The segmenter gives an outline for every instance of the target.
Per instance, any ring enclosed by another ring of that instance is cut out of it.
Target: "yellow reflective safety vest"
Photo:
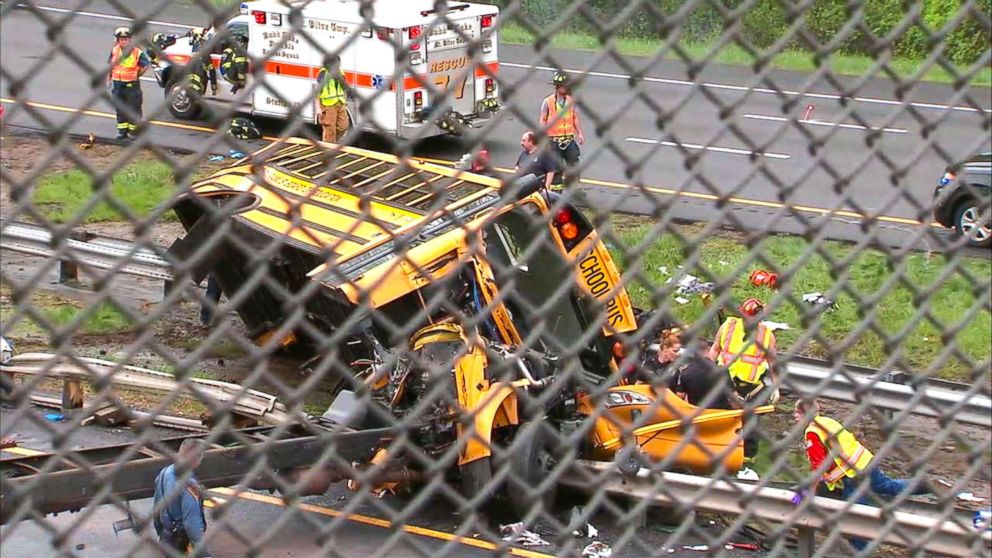
[[[736,317],[732,317],[727,319],[718,331],[718,340],[719,352],[716,360],[717,364],[727,368],[732,378],[751,384],[758,384],[768,368],[767,349],[774,346],[774,339],[772,331],[762,324],[758,324],[756,334],[756,341],[745,345],[747,334],[743,319]]]
[[[111,80],[125,82],[134,82],[138,80],[139,76],[139,70],[140,58],[142,51],[136,47],[132,47],[128,55],[123,55],[123,50],[120,46],[116,45],[112,48],[111,60],[114,64],[112,70]]]
[[[321,106],[327,107],[345,103],[346,99],[346,93],[339,77],[330,75],[326,69],[321,69],[318,75],[318,81],[321,85],[319,97]]]
[[[563,104],[559,106],[556,94],[551,94],[544,100],[548,108],[548,126],[547,135],[552,138],[576,136],[576,132],[574,121],[574,115],[573,100],[571,96],[567,95]]]
[[[810,422],[805,431],[806,437],[811,433],[817,436],[829,451],[834,460],[834,467],[824,472],[822,478],[830,490],[834,490],[845,477],[853,478],[869,467],[874,455],[863,446],[851,432],[846,429],[836,420],[818,415]]]

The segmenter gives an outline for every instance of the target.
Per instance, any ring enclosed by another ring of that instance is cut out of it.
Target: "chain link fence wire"
[[[153,506],[155,475],[170,462],[188,479],[178,447],[187,436],[205,440],[195,477],[213,499],[200,552],[216,556],[357,555],[665,556],[670,555],[990,555],[989,534],[978,522],[990,499],[990,291],[989,240],[989,155],[989,129],[989,2],[610,1],[461,3],[364,1],[160,2],[26,0],[2,3],[3,41],[3,336],[13,342],[3,367],[2,545],[15,554],[86,556],[85,537],[117,536],[94,546],[114,555],[183,555],[159,542],[153,520],[183,496],[179,488]],[[139,85],[145,96],[133,141],[86,136],[128,108],[108,88],[110,42],[116,26],[128,26],[152,62]],[[337,144],[319,142],[320,68],[340,63],[350,127]],[[230,83],[221,67],[240,36],[247,37],[248,81]],[[579,129],[555,120],[554,75],[564,74]],[[544,163],[568,147],[582,152],[545,188]],[[227,131],[249,109],[264,138],[241,140]],[[528,131],[549,159],[516,159],[518,139]],[[167,188],[139,191],[144,167],[164,167]],[[786,55],[806,61],[802,73],[775,70]],[[953,235],[932,220],[943,211],[964,234]],[[841,60],[862,62],[862,72],[841,74]],[[741,313],[751,297],[763,303],[753,318]],[[796,400],[819,401],[821,421]],[[219,73],[217,92],[208,92],[209,69]]]

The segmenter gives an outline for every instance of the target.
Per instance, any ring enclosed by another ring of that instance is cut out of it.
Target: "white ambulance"
[[[496,26],[499,13],[497,6],[468,3],[448,3],[445,13],[435,11],[435,0],[317,0],[294,2],[283,0],[262,0],[241,4],[241,15],[228,22],[225,30],[205,43],[212,53],[213,65],[219,68],[222,48],[236,36],[247,37],[250,67],[248,86],[236,92],[218,75],[218,94],[187,95],[182,67],[190,61],[193,39],[180,38],[164,50],[165,56],[157,62],[155,74],[165,92],[170,111],[178,118],[189,119],[200,116],[204,104],[218,104],[236,112],[286,119],[299,117],[316,124],[314,99],[318,92],[317,76],[328,53],[339,53],[343,73],[354,94],[348,105],[352,124],[369,130],[401,137],[422,137],[462,131],[466,126],[479,126],[500,109],[496,74],[499,68]]]

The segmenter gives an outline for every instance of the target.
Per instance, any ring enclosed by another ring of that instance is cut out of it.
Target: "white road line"
[[[60,13],[69,13],[75,16],[81,16],[120,21],[131,23],[135,19],[126,17],[85,11],[81,11],[43,6],[34,6],[34,8],[39,10]],[[149,20],[145,23],[152,25],[186,29],[193,29],[197,26],[153,20]],[[25,8],[29,8],[28,4],[19,3],[17,7]]]
[[[675,85],[696,87],[701,85],[713,89],[717,89],[778,95],[783,94],[793,96],[837,100],[844,98],[840,95],[797,91],[793,90],[777,90],[766,88],[751,87],[709,82],[700,82],[643,76],[639,78],[645,81]],[[976,108],[964,106],[951,106],[942,104],[919,102],[907,102],[869,97],[848,97],[849,101],[899,106],[906,105],[918,108],[961,111],[966,112],[980,112]],[[501,66],[557,72],[557,68],[545,66],[538,66],[501,61]],[[589,71],[585,74],[592,76],[628,80],[633,76],[615,73],[594,71]],[[565,72],[582,74],[585,70],[565,68]],[[982,108],[982,112],[992,113],[992,109]]]
[[[792,155],[768,152],[756,152],[743,149],[714,146],[706,146],[698,144],[672,142],[645,138],[627,137],[626,141],[636,143],[662,145],[672,147],[680,147],[688,149],[704,150],[722,153],[751,156],[758,156],[776,159],[790,159]]]
[[[835,127],[846,129],[861,130],[871,130],[897,134],[904,134],[908,133],[908,129],[880,127],[866,127],[861,125],[845,123],[837,123],[814,120],[797,119],[796,122],[808,125]],[[749,119],[780,122],[793,121],[794,119],[784,117],[749,114],[745,114],[741,117]]]
[[[837,100],[843,99],[841,95],[785,90],[777,90],[708,82],[697,83],[692,81],[643,76],[639,79],[650,82],[695,87],[701,85],[714,89],[719,89],[777,95],[785,95]],[[952,106],[934,103],[914,102],[905,103],[901,101],[868,97],[849,97],[849,101],[899,106],[906,105],[920,108],[969,112],[987,112],[992,113],[992,109],[985,108],[979,109],[963,106]],[[42,6],[34,6],[39,10],[63,13],[71,13],[75,15],[129,22],[133,19],[120,16]],[[501,61],[500,66],[555,72],[559,71],[557,68]],[[617,79],[630,80],[632,76],[610,72],[588,71],[587,75]],[[196,26],[152,20],[148,20],[147,24],[186,29],[192,29]],[[563,69],[568,73],[583,73],[578,69]],[[27,7],[24,3],[18,5]]]

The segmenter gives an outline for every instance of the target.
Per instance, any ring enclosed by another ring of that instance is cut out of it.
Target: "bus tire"
[[[514,443],[513,458],[510,462],[510,469],[507,481],[507,494],[512,511],[522,518],[537,504],[541,504],[543,513],[551,515],[557,496],[557,487],[553,485],[537,495],[534,490],[547,478],[553,467],[555,450],[554,434],[548,431],[548,425],[541,417],[521,425],[518,429],[517,437],[524,436]]]

